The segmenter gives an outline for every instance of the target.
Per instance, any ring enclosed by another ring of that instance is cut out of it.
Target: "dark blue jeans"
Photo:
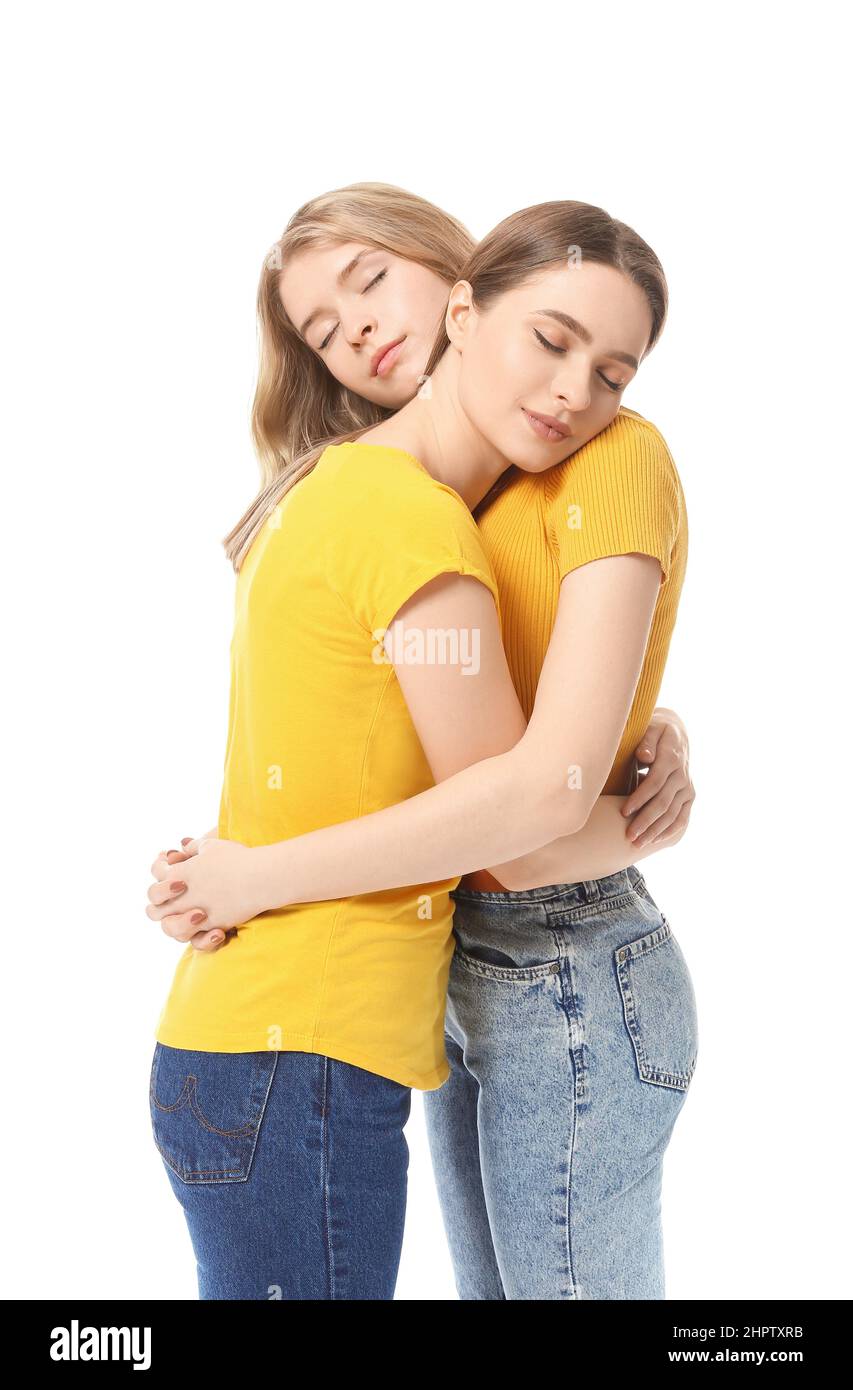
[[[196,1259],[200,1299],[388,1300],[393,1299],[404,1229],[409,1152],[404,1130],[410,1112],[411,1088],[353,1065],[317,1054],[271,1051],[228,1053],[176,1049],[157,1042],[151,1067],[150,1106],[153,1134],[173,1190],[184,1211]]]

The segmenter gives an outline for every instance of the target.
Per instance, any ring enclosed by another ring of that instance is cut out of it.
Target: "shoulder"
[[[405,450],[356,441],[327,447],[314,470],[320,472],[326,505],[345,511],[351,518],[383,525],[418,525],[427,529],[434,527],[451,533],[478,536],[476,524],[468,507],[455,491],[434,478],[423,463]]]
[[[673,503],[683,499],[681,484],[673,457],[665,438],[657,426],[637,412],[621,407],[611,424],[551,471],[546,490],[549,503],[556,504],[580,491],[611,499],[614,492],[662,494]]]
[[[608,462],[611,469],[645,464],[650,470],[676,475],[675,465],[670,449],[660,429],[651,421],[634,411],[621,407],[611,424],[591,440],[567,462],[588,462],[593,465]]]
[[[645,442],[648,447],[669,454],[669,450],[664,437],[657,425],[637,412],[621,405],[613,422],[603,434],[613,432],[613,439],[629,439]]]
[[[440,487],[424,465],[407,451],[393,447],[353,441],[326,447],[316,466],[316,470],[329,486],[335,486],[353,493],[368,494],[389,491],[394,495],[408,495],[423,496]]]
[[[371,632],[385,628],[406,601],[434,577],[451,572],[476,577],[490,589],[500,612],[497,586],[475,520],[459,494],[433,478],[423,463],[401,449],[352,442],[327,448],[315,467],[325,569],[327,578],[361,624]]]

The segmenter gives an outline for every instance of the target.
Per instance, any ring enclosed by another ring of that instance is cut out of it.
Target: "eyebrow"
[[[561,311],[553,309],[541,309],[533,312],[550,317],[565,326],[585,343],[589,345],[592,341],[592,335],[587,328],[577,320]],[[604,353],[603,355],[626,364],[637,370],[639,366],[638,360],[630,354],[616,350]]]
[[[354,270],[361,259],[377,248],[364,248],[351,259],[343,268],[336,277],[337,285],[343,285],[350,273]],[[320,310],[315,310],[306,318],[299,331],[303,337],[313,322],[319,315]]]

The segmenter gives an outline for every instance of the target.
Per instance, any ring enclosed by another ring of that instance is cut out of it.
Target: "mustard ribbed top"
[[[624,733],[603,793],[628,794],[636,784],[637,768],[633,755],[656,705],[686,568],[688,541],[686,506],[680,480],[667,445],[654,424],[623,406],[609,427],[559,465],[542,474],[516,473],[508,484],[476,517],[500,588],[503,641],[516,689],[527,719],[532,712],[537,685],[556,616],[561,579],[574,568],[597,558],[639,551],[659,558],[665,578],[660,588],[641,674]]]

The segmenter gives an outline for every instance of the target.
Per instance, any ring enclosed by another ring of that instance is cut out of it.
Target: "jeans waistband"
[[[567,899],[574,903],[589,903],[616,896],[632,890],[643,877],[635,864],[626,868],[594,880],[544,886],[525,890],[499,892],[471,890],[460,888],[452,891],[450,895],[455,900],[467,902],[480,902],[484,904],[521,904],[527,902],[542,903],[557,899]]]

